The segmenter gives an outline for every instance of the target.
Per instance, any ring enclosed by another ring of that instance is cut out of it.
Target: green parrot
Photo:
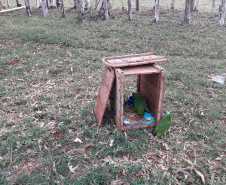
[[[167,111],[166,113],[157,125],[154,132],[159,138],[160,136],[165,134],[165,133],[169,128],[172,121],[172,115],[171,113]]]
[[[133,93],[132,96],[133,96],[134,106],[134,112],[135,110],[138,114],[139,115],[143,115],[144,111],[147,111],[147,105],[146,101],[144,97],[141,93]]]

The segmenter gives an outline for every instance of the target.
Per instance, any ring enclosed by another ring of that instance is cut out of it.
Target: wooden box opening
[[[110,98],[110,102],[111,108],[114,114],[114,121],[116,122],[118,130],[125,130],[135,128],[141,128],[151,126],[156,126],[161,118],[163,111],[162,111],[164,95],[165,81],[165,70],[156,65],[143,65],[143,66],[116,68],[115,69],[115,80],[111,91]],[[130,92],[139,92],[145,97],[147,104],[148,108],[155,118],[155,123],[144,123],[140,124],[130,125],[123,124],[124,109],[125,97],[131,95]],[[129,81],[129,84],[125,84],[127,80],[125,80],[128,76],[134,79],[136,78],[136,84],[134,89],[132,88],[128,90],[124,89],[133,84],[134,86],[134,82]]]

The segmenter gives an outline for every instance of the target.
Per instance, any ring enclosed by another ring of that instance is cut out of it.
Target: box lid
[[[126,55],[122,56],[107,57],[102,59],[102,62],[106,64],[107,66],[114,67],[123,67],[132,66],[148,64],[154,63],[163,62],[167,61],[164,56],[159,56],[155,55],[152,53],[143,53],[141,54]]]
[[[102,77],[102,81],[100,87],[96,100],[94,108],[94,112],[96,120],[98,124],[98,126],[100,126],[104,115],[105,109],[106,109],[109,98],[110,93],[112,88],[115,76],[114,70],[111,68],[106,66],[105,69],[104,73]]]

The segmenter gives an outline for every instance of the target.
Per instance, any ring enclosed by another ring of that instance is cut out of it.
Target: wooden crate
[[[163,104],[165,84],[166,74],[165,70],[159,66],[154,63],[159,62],[164,62],[167,60],[163,57],[161,57],[151,54],[153,53],[142,53],[144,54],[129,55],[123,56],[109,57],[102,60],[106,65],[101,84],[96,101],[95,105],[94,110],[95,117],[99,126],[100,126],[102,121],[107,104],[110,102],[111,107],[115,122],[119,131],[136,128],[142,128],[150,126],[156,126],[160,120],[163,113]],[[140,92],[145,98],[147,102],[148,108],[155,117],[155,122],[146,124],[127,125],[123,124],[123,115],[124,111],[123,107],[124,103],[124,79],[126,75],[127,76],[133,75],[137,76],[137,92]]]
[[[163,104],[165,84],[166,73],[164,69],[156,65],[145,65],[143,66],[131,67],[119,68],[115,68],[115,90],[111,91],[114,93],[113,99],[114,103],[113,110],[115,112],[114,119],[115,122],[119,131],[136,128],[142,128],[150,126],[156,126],[160,120],[163,113]],[[123,108],[124,102],[124,79],[126,75],[137,75],[137,92],[140,92],[145,98],[147,102],[148,108],[155,117],[156,122],[147,124],[127,125],[123,124],[123,116],[124,112]]]

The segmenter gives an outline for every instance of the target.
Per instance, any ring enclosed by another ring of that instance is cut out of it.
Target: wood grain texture
[[[121,68],[125,76],[126,75],[137,75],[148,74],[155,73],[159,73],[159,70],[155,68],[151,65],[144,65],[140,66],[134,66]]]
[[[153,113],[155,118],[157,117],[157,109],[159,101],[159,80],[160,76],[159,73],[157,74],[141,75],[140,80],[140,92],[145,98],[146,99],[149,110]]]
[[[115,82],[116,87],[115,100],[115,111],[116,109],[115,117],[115,121],[117,125],[118,130],[121,131],[121,127],[123,124],[123,104],[124,98],[123,100],[124,94],[124,76],[123,71],[119,68],[115,68],[116,84]]]
[[[106,67],[105,66],[105,70],[103,75],[102,80],[100,87],[95,104],[94,108],[94,112],[96,120],[98,124],[98,126],[100,126],[104,115],[105,109],[106,109],[109,98],[109,97],[114,80],[115,76],[114,74],[114,70],[112,68]]]
[[[163,104],[165,92],[165,87],[166,75],[166,71],[164,70],[162,70],[160,76],[159,96],[159,100],[157,110],[157,115],[156,120],[157,124],[161,119],[163,114]]]
[[[106,64],[107,66],[116,67],[137,66],[138,66],[146,64],[161,62],[163,62],[168,61],[162,56],[157,56],[152,54],[154,53],[141,53],[143,54],[130,55],[120,56],[108,57],[103,59],[102,62]]]

